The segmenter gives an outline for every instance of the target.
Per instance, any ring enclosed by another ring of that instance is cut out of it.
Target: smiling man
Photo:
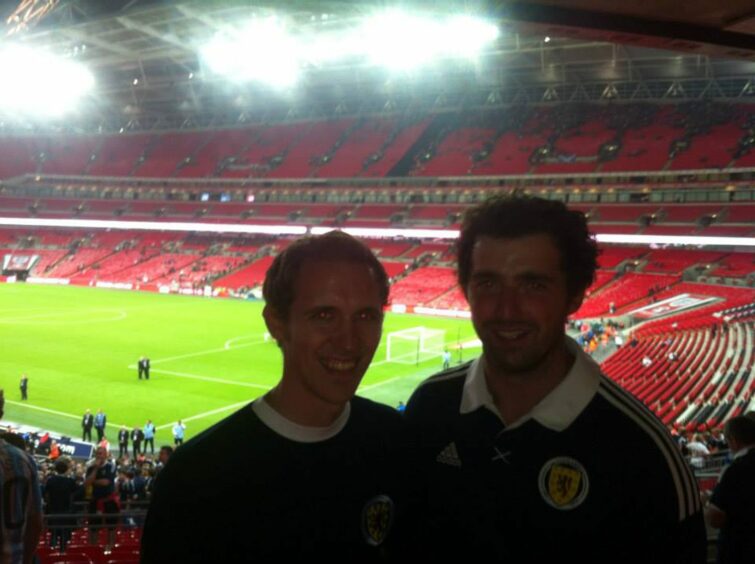
[[[389,407],[354,396],[380,342],[384,307],[388,296],[388,280],[382,265],[365,245],[343,233],[335,232],[296,241],[276,257],[266,276],[263,291],[266,302],[263,314],[269,331],[282,351],[283,361],[282,376],[275,388],[178,449],[160,474],[145,527],[142,562],[236,562],[322,556],[363,562],[380,560],[386,556],[400,495],[397,467],[402,457],[396,451],[403,419]]]
[[[697,489],[693,476],[661,423],[638,401],[602,375],[599,368],[565,333],[566,318],[579,308],[596,269],[597,247],[589,234],[583,213],[569,211],[562,203],[527,197],[496,197],[467,212],[458,243],[458,280],[471,308],[473,324],[483,346],[481,358],[436,375],[419,386],[407,406],[405,415],[420,437],[420,459],[427,482],[427,509],[423,544],[451,561],[563,562],[705,562],[706,541]]]

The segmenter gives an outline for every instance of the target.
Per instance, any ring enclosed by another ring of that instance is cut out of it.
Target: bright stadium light
[[[416,15],[406,13],[400,10],[388,10],[374,16],[365,22],[359,34],[363,39],[365,54],[371,62],[391,69],[408,70],[422,66],[437,57],[439,38],[442,34],[442,25],[437,21]]]
[[[18,45],[0,46],[0,74],[3,78],[3,85],[0,89],[0,111],[10,113],[44,117],[60,116],[75,108],[82,97],[93,89],[95,82],[92,73],[83,65],[72,60],[54,55],[44,51]]]
[[[476,56],[488,45],[497,39],[499,35],[498,27],[487,21],[467,15],[444,16],[432,16],[410,13],[397,9],[391,9],[374,15],[366,20],[359,28],[357,34],[361,41],[361,48],[368,59],[374,63],[393,69],[408,70],[422,66],[442,58],[470,58]]]
[[[448,53],[450,55],[462,55],[468,57],[473,57],[477,55],[488,45],[495,41],[500,36],[500,31],[498,27],[490,22],[469,16],[454,16],[449,19],[446,25],[446,36],[452,38],[450,42],[452,46]]]
[[[260,19],[253,19],[241,28],[215,37],[200,50],[200,56],[212,71],[237,82],[257,81],[279,88],[285,88],[293,85],[298,81],[300,63],[299,58],[300,48],[295,40],[287,31],[282,21],[274,17]]]

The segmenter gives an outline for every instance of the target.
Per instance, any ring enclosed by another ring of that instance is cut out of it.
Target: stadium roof
[[[208,72],[197,55],[200,45],[222,30],[252,15],[283,14],[298,30],[343,29],[375,7],[390,4],[340,1],[250,2],[208,0],[176,2],[153,0],[28,0],[2,4],[10,38],[67,55],[92,67],[98,82],[97,93],[71,125],[89,130],[201,127],[238,123],[415,109],[436,109],[563,101],[638,100],[755,99],[755,4],[752,0],[632,1],[618,3],[600,0],[543,0],[536,2],[464,2],[464,9],[498,21],[503,33],[475,67],[446,60],[429,70],[398,78],[371,64],[331,64],[309,69],[296,91],[285,95],[257,86],[233,84]],[[434,2],[433,9],[441,13],[453,10],[459,2]]]

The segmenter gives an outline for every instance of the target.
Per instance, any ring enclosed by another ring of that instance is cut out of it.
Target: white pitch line
[[[233,409],[249,404],[251,400],[247,400],[240,402],[236,403],[212,410],[206,412],[200,413],[196,415],[181,419],[182,422],[191,421],[203,418],[210,415]],[[170,423],[162,425],[156,427],[157,430],[165,429],[171,427],[176,424],[176,421]]]
[[[169,357],[167,357],[151,361],[151,364],[156,364],[170,361],[216,353],[219,352],[227,352],[227,348],[224,347],[220,348],[211,349]],[[239,348],[253,346],[265,343],[264,339],[263,341],[257,341],[250,343],[236,346],[231,348]],[[135,364],[128,367],[131,368],[135,368]]]
[[[6,400],[5,403],[24,407],[31,409],[49,413],[74,419],[81,420],[84,414],[78,415],[72,414],[38,406],[33,405],[25,402],[21,402],[9,400]],[[107,424],[119,427],[123,425],[111,421]]]
[[[235,385],[252,388],[267,390],[271,389],[271,386],[267,386],[245,382],[223,379],[187,373],[163,370],[158,369],[158,370],[153,369],[151,372],[159,373],[181,377],[219,383]]]
[[[259,342],[249,343],[245,345],[241,345],[233,346],[234,343],[240,341],[256,336],[258,334],[251,334],[247,335],[243,335],[232,338],[227,340],[224,344],[224,350],[230,350],[233,348],[238,348],[244,346],[248,346],[251,344],[260,344]],[[268,342],[263,339],[262,343],[263,342]]]

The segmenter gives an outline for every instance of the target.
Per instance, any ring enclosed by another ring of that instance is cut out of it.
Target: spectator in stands
[[[47,479],[45,486],[46,513],[53,515],[61,515],[73,513],[73,498],[78,489],[78,485],[74,479],[67,475],[69,470],[69,462],[65,459],[59,459],[54,464],[55,474]],[[74,518],[62,516],[49,519],[48,525],[51,530],[50,546],[59,548],[60,552],[64,552],[71,537],[71,529],[75,523]]]
[[[653,362],[651,358],[647,355],[646,355],[642,357],[641,363],[644,368],[647,368],[652,365]]]
[[[419,465],[426,482],[428,503],[420,542],[427,550],[426,560],[532,562],[706,562],[706,541],[702,510],[694,477],[663,425],[634,398],[601,374],[600,369],[565,333],[566,318],[579,308],[596,270],[597,249],[583,214],[569,210],[560,202],[520,196],[492,198],[466,213],[457,247],[459,283],[470,305],[473,324],[484,348],[481,357],[423,382],[409,401],[405,415],[418,434]]]
[[[27,453],[9,444],[0,438],[0,491],[2,491],[2,516],[0,520],[0,558],[1,562],[28,563],[32,562],[42,527],[42,515],[41,496],[37,469],[35,463]],[[4,410],[4,390],[0,389],[0,419]]]
[[[168,462],[174,451],[174,448],[168,445],[164,445],[160,447],[158,458],[159,468],[164,467]]]
[[[745,416],[738,416],[727,422],[724,432],[728,443],[734,455],[734,461],[723,473],[711,497],[706,513],[709,525],[720,530],[717,563],[722,564],[742,564],[755,562],[755,478],[755,420]]]
[[[283,356],[282,378],[270,392],[176,450],[157,480],[143,535],[142,562],[189,561],[233,562],[250,560],[331,559],[360,562],[377,560],[396,541],[404,506],[397,466],[406,460],[407,452],[397,447],[404,439],[402,417],[393,409],[354,395],[379,343],[388,289],[387,276],[381,264],[366,246],[346,234],[334,231],[324,235],[300,239],[277,256],[265,276],[263,317]]]
[[[107,435],[103,435],[101,440],[100,440],[98,444],[98,448],[104,448],[109,454],[110,452],[110,444],[106,436]]]
[[[699,434],[694,434],[686,444],[687,450],[690,456],[690,462],[693,467],[698,468],[703,468],[705,465],[705,460],[710,456],[710,452],[704,441],[701,438]]]
[[[87,468],[86,473],[85,488],[90,492],[88,512],[90,516],[90,533],[89,538],[90,544],[97,544],[97,537],[99,530],[103,525],[107,526],[108,532],[108,545],[113,546],[115,539],[115,525],[118,518],[113,516],[119,513],[119,504],[116,489],[116,472],[115,463],[109,459],[109,454],[105,447],[98,446],[94,460]]]

